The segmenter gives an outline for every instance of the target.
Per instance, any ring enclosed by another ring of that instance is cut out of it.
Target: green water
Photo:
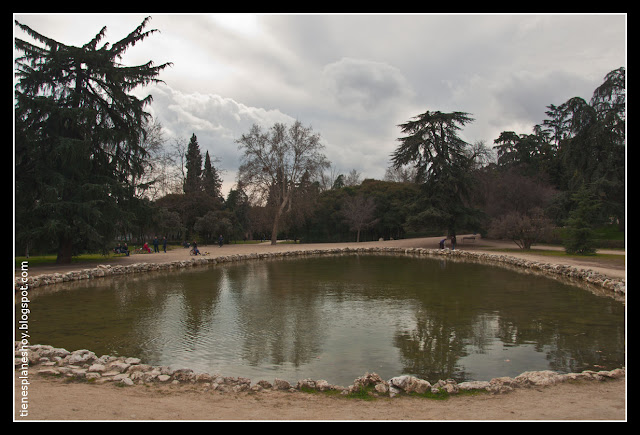
[[[625,366],[625,308],[621,302],[549,278],[486,265],[410,257],[370,255],[349,255],[246,262],[176,271],[125,276],[32,290],[29,321],[30,343],[48,344],[70,350],[89,349],[98,354],[139,357],[147,364],[190,368],[198,372],[271,380],[323,379],[345,387],[366,372],[376,372],[385,379],[408,373],[435,383],[438,379],[485,380],[501,376],[516,376],[527,370],[553,370],[565,373],[586,370],[607,370]]]

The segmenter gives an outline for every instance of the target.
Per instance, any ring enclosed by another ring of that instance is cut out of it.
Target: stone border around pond
[[[44,345],[32,345],[25,348],[21,342],[15,341],[15,367],[17,372],[37,368],[38,375],[58,377],[100,384],[133,385],[165,384],[176,385],[199,385],[211,391],[226,392],[258,392],[268,390],[274,390],[294,392],[299,391],[336,391],[343,395],[358,393],[364,388],[370,387],[374,395],[385,397],[393,397],[404,394],[416,394],[435,393],[457,394],[463,391],[485,391],[495,394],[506,393],[518,388],[549,386],[568,381],[603,381],[623,378],[626,374],[625,368],[608,371],[584,371],[580,373],[560,374],[549,370],[524,372],[514,378],[506,377],[495,378],[488,381],[471,381],[459,383],[452,379],[440,380],[434,383],[408,375],[397,376],[386,381],[375,373],[368,373],[354,380],[353,384],[347,387],[332,385],[324,380],[303,379],[294,384],[276,378],[272,383],[261,379],[252,385],[250,379],[241,377],[225,377],[218,374],[197,373],[190,369],[172,369],[168,366],[153,366],[141,363],[139,358],[116,357],[105,355],[98,357],[95,353],[85,349],[70,352],[65,349]]]
[[[473,252],[469,251],[444,249],[377,247],[370,248],[339,248],[307,250],[295,250],[282,252],[264,253],[239,254],[224,256],[206,256],[170,262],[156,263],[136,263],[128,265],[99,265],[94,268],[62,273],[43,274],[29,277],[29,289],[59,283],[127,274],[184,268],[198,266],[241,261],[255,259],[264,259],[297,256],[331,254],[364,253],[412,254],[454,259],[478,261],[492,264],[514,266],[518,268],[540,272],[544,274],[576,280],[605,289],[619,295],[626,295],[626,283],[624,279],[615,279],[589,269],[584,269],[566,265],[545,263],[518,258],[506,255]],[[19,291],[23,282],[20,277],[16,277],[14,281],[15,292]]]
[[[261,380],[252,385],[250,379],[241,377],[227,377],[194,372],[190,369],[172,369],[167,366],[156,367],[141,363],[140,359],[104,355],[99,357],[87,349],[71,351],[46,345],[26,345],[16,340],[15,345],[15,371],[28,370],[32,366],[38,367],[37,374],[85,380],[96,383],[114,383],[126,385],[155,383],[164,384],[200,384],[211,390],[225,392],[259,391],[266,390],[301,391],[308,390],[325,391],[334,390],[344,394],[354,393],[370,386],[377,395],[393,397],[403,393],[423,394],[429,392],[455,394],[465,390],[483,390],[495,393],[504,393],[520,387],[533,387],[546,386],[573,380],[602,380],[624,378],[626,374],[624,367],[608,371],[584,371],[580,373],[560,374],[549,370],[525,372],[515,378],[501,377],[486,381],[473,381],[458,383],[453,379],[439,380],[434,384],[407,374],[384,381],[375,373],[367,373],[354,381],[349,387],[330,385],[327,381],[306,379],[298,381],[294,386],[285,380],[275,379],[273,383]],[[161,263],[139,263],[128,265],[100,265],[95,268],[65,273],[56,273],[29,277],[29,287],[33,288],[65,282],[135,273],[175,269],[248,260],[324,254],[375,253],[420,255],[477,261],[493,264],[513,266],[579,281],[600,287],[617,295],[626,295],[626,285],[624,280],[613,279],[588,269],[580,269],[565,265],[549,264],[520,259],[510,256],[446,249],[402,248],[385,247],[379,248],[333,248],[325,250],[295,250],[282,252],[193,258],[189,260]],[[16,277],[14,290],[19,291],[23,281]]]

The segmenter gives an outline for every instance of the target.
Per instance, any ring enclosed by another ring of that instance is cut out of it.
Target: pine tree
[[[107,246],[116,231],[133,218],[140,205],[134,194],[147,157],[144,145],[144,123],[150,116],[144,109],[151,101],[151,96],[140,99],[128,93],[135,88],[159,82],[158,75],[169,63],[156,66],[151,62],[136,66],[124,66],[118,63],[126,50],[157,31],[144,29],[150,18],[146,18],[135,30],[116,43],[98,46],[106,33],[106,26],[90,41],[82,47],[66,45],[47,37],[16,21],[16,26],[37,42],[31,43],[16,37],[15,47],[22,55],[15,60],[17,84],[15,91],[16,239],[20,245],[40,246],[44,249],[58,249],[58,262],[70,262],[73,251],[86,247],[97,248]]]

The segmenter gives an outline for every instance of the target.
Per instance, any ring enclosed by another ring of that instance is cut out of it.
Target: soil
[[[335,397],[317,393],[271,391],[235,393],[210,391],[205,387],[192,385],[138,385],[123,387],[111,384],[94,384],[40,376],[30,371],[28,382],[28,416],[20,416],[21,382],[14,377],[14,421],[34,420],[43,421],[234,421],[469,421],[625,421],[627,417],[626,378],[616,380],[568,382],[546,387],[517,389],[505,394],[454,395],[443,401],[411,397],[379,398],[369,400]],[[545,246],[536,246],[532,251],[518,252],[509,251],[508,255],[521,256],[547,263],[559,262],[581,268],[592,269],[614,278],[626,278],[626,268],[624,263],[589,257],[582,259],[536,255],[536,249],[553,249]],[[199,250],[210,255],[222,255],[302,249],[326,248],[328,244],[279,244],[274,246],[267,244],[202,246]],[[101,263],[130,263],[174,261],[190,257],[187,249],[179,248],[155,254],[140,254],[116,258]],[[494,252],[498,249],[514,249],[516,244],[482,239],[461,243],[461,235],[456,249]],[[357,246],[394,246],[436,248],[441,237],[378,242],[360,242]],[[61,272],[94,266],[76,265],[29,266],[29,274]],[[347,247],[355,244],[340,243],[330,247]]]

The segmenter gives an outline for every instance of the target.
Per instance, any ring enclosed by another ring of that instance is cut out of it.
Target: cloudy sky
[[[234,184],[241,154],[235,141],[255,123],[269,129],[276,121],[290,124],[297,119],[321,135],[326,155],[335,169],[344,174],[355,168],[364,178],[382,178],[401,134],[398,125],[427,110],[470,112],[475,121],[462,130],[461,135],[469,144],[480,140],[491,146],[502,130],[530,134],[533,126],[544,121],[546,107],[578,96],[588,100],[608,72],[627,64],[626,14],[472,15],[417,14],[397,15],[310,14],[260,15],[238,14],[151,14],[100,14],[14,14],[15,19],[42,34],[68,45],[84,45],[106,25],[105,42],[116,42],[137,27],[147,15],[153,17],[147,28],[160,31],[129,50],[122,62],[127,65],[173,62],[159,77],[166,83],[144,88],[140,96],[151,94],[154,102],[147,108],[164,127],[167,144],[196,135],[203,154],[206,150],[217,159],[227,189]],[[13,28],[15,37],[26,38],[25,34]]]

